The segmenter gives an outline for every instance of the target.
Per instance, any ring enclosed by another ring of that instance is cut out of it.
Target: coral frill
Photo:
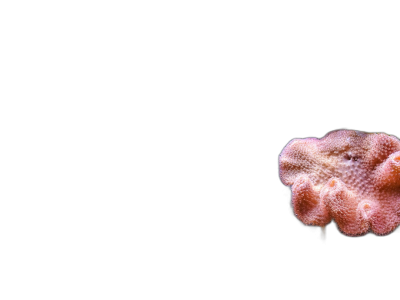
[[[308,225],[325,226],[333,219],[337,224],[340,231],[349,236],[357,236],[372,232],[379,235],[385,235],[393,231],[400,223],[400,140],[395,137],[382,133],[369,133],[352,130],[337,130],[329,133],[321,139],[314,138],[296,139],[289,142],[279,156],[279,172],[281,181],[292,189],[292,204],[295,214],[299,220]]]

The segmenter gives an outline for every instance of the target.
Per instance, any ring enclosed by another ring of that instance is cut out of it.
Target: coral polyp
[[[279,173],[282,183],[292,188],[292,204],[295,214],[299,220],[308,225],[325,226],[333,219],[337,224],[340,231],[349,236],[357,236],[372,232],[378,235],[386,235],[393,231],[400,223],[400,140],[393,136],[382,133],[370,133],[352,130],[336,130],[329,133],[321,139],[316,138],[294,139],[288,143],[279,156]]]

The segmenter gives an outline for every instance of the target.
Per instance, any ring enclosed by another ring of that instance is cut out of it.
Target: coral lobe
[[[292,203],[295,214],[302,222],[308,225],[325,226],[333,219],[337,224],[340,231],[349,236],[356,236],[365,234],[370,231],[382,236],[393,231],[400,223],[400,142],[396,137],[380,133],[369,133],[352,130],[337,130],[329,133],[324,137],[320,139],[315,138],[295,139],[288,143],[279,156],[279,173],[281,181],[292,188]]]

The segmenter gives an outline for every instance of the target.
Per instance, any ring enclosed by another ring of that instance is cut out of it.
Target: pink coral
[[[349,236],[356,236],[365,234],[370,231],[382,236],[393,231],[400,224],[400,141],[396,137],[380,133],[369,133],[351,130],[337,130],[329,133],[321,139],[314,138],[296,139],[290,141],[280,154],[279,159],[280,179],[286,185],[291,186],[292,192],[292,203],[295,214],[302,222],[308,225],[324,226],[334,219],[340,231]]]

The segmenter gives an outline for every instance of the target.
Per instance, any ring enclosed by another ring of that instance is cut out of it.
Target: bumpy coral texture
[[[324,226],[334,219],[342,233],[351,236],[363,235],[370,231],[379,235],[385,235],[393,231],[400,224],[400,142],[396,137],[380,133],[368,133],[351,130],[337,130],[329,133],[321,139],[314,138],[294,139],[284,148],[279,158],[280,178],[283,183],[292,188],[292,203],[295,214],[302,222],[308,225]]]

